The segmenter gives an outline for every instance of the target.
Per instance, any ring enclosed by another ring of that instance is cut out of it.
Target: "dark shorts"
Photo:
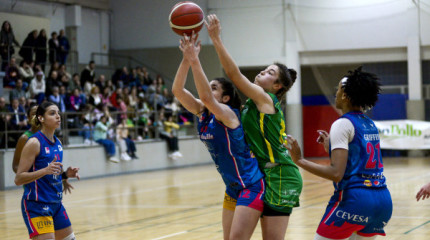
[[[322,237],[334,239],[344,239],[350,237],[355,231],[359,236],[370,237],[377,235],[385,236],[384,228],[390,219],[392,214],[393,207],[390,193],[387,188],[353,188],[335,192],[327,206],[326,211],[316,232]]]
[[[263,209],[262,216],[260,217],[269,216],[290,216],[292,212],[293,208],[289,208],[289,210],[284,208],[287,211],[283,212],[272,209],[272,208],[266,204],[264,206],[264,211]]]
[[[224,201],[223,208],[234,211],[235,207],[240,205],[249,207],[255,209],[259,211],[263,211],[264,205],[265,184],[264,179],[260,179],[260,180],[244,189],[240,190],[236,190],[232,188],[227,188],[225,195]]]
[[[22,198],[21,208],[23,217],[29,233],[31,239],[32,238],[41,234],[49,233],[53,233],[57,230],[63,229],[72,226],[66,211],[61,202],[59,203],[45,203],[34,201],[29,201]]]

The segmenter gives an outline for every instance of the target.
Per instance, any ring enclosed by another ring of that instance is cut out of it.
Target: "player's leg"
[[[227,189],[226,193],[225,193],[223,205],[222,220],[223,232],[224,240],[228,240],[230,235],[230,232],[232,224],[236,206],[237,200],[229,195],[236,195],[233,190]]]
[[[316,234],[314,238],[314,240],[335,240],[331,238],[326,238],[321,236],[318,234]],[[335,239],[338,240],[350,240],[350,238],[346,238],[344,239]]]
[[[238,198],[237,203],[230,234],[230,240],[236,240],[241,239],[245,240],[250,239],[254,231],[263,210],[264,206],[264,202],[263,202],[265,191],[265,184],[263,179],[261,179],[252,185],[248,186],[248,188],[241,190]]]
[[[358,235],[355,233],[347,240],[375,240],[377,236],[367,237],[362,236]]]
[[[76,239],[74,235],[70,220],[66,211],[62,203],[60,203],[56,204],[56,208],[57,207],[53,217],[55,228],[55,239],[58,240],[74,240]]]
[[[261,211],[245,206],[237,205],[235,211],[230,233],[230,240],[249,240],[253,233],[258,222],[259,218],[261,214]]]
[[[281,240],[285,239],[285,236],[288,225],[289,220],[289,216],[276,216],[264,215],[264,213],[263,212],[263,217],[261,217],[260,222],[262,231],[262,235],[264,240]],[[265,206],[265,209],[269,207]],[[283,213],[278,213],[281,214]]]

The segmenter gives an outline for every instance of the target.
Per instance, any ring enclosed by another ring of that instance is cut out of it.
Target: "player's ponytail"
[[[276,94],[278,100],[281,100],[284,96],[287,91],[292,87],[296,80],[297,76],[297,71],[291,68],[289,68],[285,65],[277,62],[275,65],[278,66],[279,72],[279,76],[277,80],[277,82],[281,83],[283,86]]]
[[[215,78],[214,80],[218,81],[221,85],[223,90],[223,96],[229,96],[230,98],[228,102],[226,104],[230,106],[231,108],[240,110],[241,106],[241,100],[239,95],[236,89],[232,83],[226,79],[224,78]]]

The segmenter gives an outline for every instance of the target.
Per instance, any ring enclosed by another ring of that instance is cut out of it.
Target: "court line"
[[[427,221],[424,223],[405,232],[404,234],[408,234],[413,231],[429,223],[430,223],[430,219],[429,221]]]
[[[151,239],[153,240],[157,240],[164,239],[175,236],[183,234],[189,232],[187,231],[181,231],[183,232],[179,232],[167,235],[157,238]]]

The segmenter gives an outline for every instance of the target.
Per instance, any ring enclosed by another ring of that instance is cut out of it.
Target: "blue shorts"
[[[392,214],[393,207],[390,193],[387,188],[353,188],[335,192],[331,198],[324,215],[316,232],[322,237],[334,239],[344,239],[350,237],[355,231],[359,236],[369,237],[377,235],[385,236],[384,228],[390,219]]]
[[[262,179],[244,189],[238,190],[231,188],[227,187],[223,204],[223,208],[234,211],[236,206],[240,205],[249,207],[255,209],[262,212],[264,208],[264,204],[265,184],[263,177]]]
[[[45,203],[34,201],[29,201],[22,198],[21,208],[23,217],[29,233],[31,239],[32,238],[41,234],[49,233],[53,233],[57,230],[63,229],[72,226],[66,211],[61,202],[59,203]]]

